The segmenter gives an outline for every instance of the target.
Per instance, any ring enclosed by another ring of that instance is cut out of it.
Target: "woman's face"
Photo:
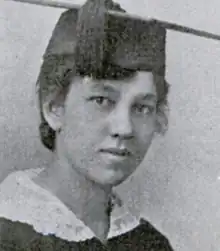
[[[156,89],[153,80],[153,75],[148,71],[143,73],[139,73],[134,77],[130,79],[113,81],[107,80],[94,80],[90,79],[78,80],[73,81],[71,88],[66,101],[64,122],[60,136],[61,140],[58,139],[58,150],[61,146],[65,155],[72,167],[77,169],[89,178],[102,185],[108,185],[113,186],[118,185],[122,182],[135,171],[142,161],[151,143],[155,131],[156,115]]]

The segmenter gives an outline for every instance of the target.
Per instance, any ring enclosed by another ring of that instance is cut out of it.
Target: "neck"
[[[111,193],[111,189],[107,188],[103,188],[94,182],[88,179],[77,171],[64,160],[62,159],[56,159],[52,165],[52,166],[44,170],[34,181],[43,187],[51,192],[57,197],[81,220],[89,227],[100,240],[104,241],[106,238],[109,230],[110,220],[110,216],[108,212],[109,201]]]

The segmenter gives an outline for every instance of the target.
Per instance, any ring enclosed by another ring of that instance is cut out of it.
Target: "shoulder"
[[[153,226],[150,222],[143,218],[142,218],[140,222],[140,230],[143,231],[144,235],[146,236],[147,240],[149,240],[152,245],[161,246],[161,249],[155,249],[158,250],[167,250],[172,251],[173,249],[170,243],[170,242],[167,237]]]
[[[38,233],[34,231],[33,227],[27,224],[22,223],[17,221],[13,221],[2,217],[0,217],[0,243],[1,251],[12,251],[17,250],[19,251],[25,246],[32,240],[39,235],[38,234]]]
[[[101,243],[94,238],[84,241],[70,241],[61,238],[52,233],[45,235],[34,230],[34,228],[30,224],[24,223],[18,221],[14,221],[0,217],[0,250],[3,251],[57,251],[66,250],[64,251],[70,250],[74,251],[75,250],[84,250],[89,251],[92,244],[94,249],[91,250],[104,250],[102,249],[96,249],[97,246],[102,247]]]
[[[117,245],[121,245],[123,242],[123,246],[125,245],[129,247],[129,250],[139,251],[140,250],[162,251],[173,251],[173,249],[169,241],[164,234],[163,234],[154,227],[150,222],[143,218],[140,220],[140,224],[137,227],[130,231],[124,234],[111,239],[109,244],[114,246],[117,241]]]
[[[36,232],[32,226],[26,223],[22,223],[18,221],[14,221],[0,217],[0,251],[37,251],[35,250],[45,251],[70,250],[66,247],[70,248],[70,242],[61,239],[57,237],[53,234],[44,235],[40,233]]]
[[[0,217],[10,220],[2,222],[2,228],[6,229],[10,226],[13,231],[18,231],[28,224],[33,227],[34,231],[43,235],[46,236],[51,233],[62,239],[70,241],[76,241],[83,240],[92,235],[91,231],[86,227],[84,225],[68,207],[54,195],[33,182],[32,178],[36,176],[41,170],[29,170],[24,172],[19,172],[13,173],[6,178],[0,186]],[[18,238],[19,235],[15,234]]]
[[[8,209],[10,205],[11,207],[9,208],[15,210],[16,209],[15,205],[17,202],[17,206],[25,205],[24,200],[32,196],[34,192],[33,185],[33,183],[30,178],[35,176],[39,170],[29,170],[27,171],[17,171],[10,174],[6,177],[0,185],[0,217],[5,215],[3,214],[5,213],[9,213]],[[37,194],[36,191],[35,194]]]

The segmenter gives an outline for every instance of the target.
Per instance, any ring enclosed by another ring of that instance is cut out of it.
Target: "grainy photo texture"
[[[164,251],[185,250],[178,247],[178,239],[184,242],[185,247],[194,245],[198,248],[189,251],[202,250],[198,243],[203,240],[196,232],[184,230],[184,225],[174,226],[175,222],[171,216],[180,211],[188,201],[179,191],[179,197],[183,206],[176,206],[167,188],[175,175],[175,170],[166,169],[167,176],[162,172],[163,168],[151,169],[151,178],[142,177],[147,173],[149,163],[143,167],[143,162],[151,155],[151,166],[160,151],[152,150],[152,145],[158,138],[163,139],[168,130],[170,105],[168,101],[174,85],[171,80],[167,81],[167,28],[160,22],[155,19],[146,19],[132,16],[120,3],[109,0],[88,0],[78,8],[64,10],[59,16],[43,54],[34,85],[36,102],[34,106],[39,120],[36,129],[41,151],[52,157],[47,165],[42,165],[44,156],[39,154],[40,163],[31,162],[31,166],[22,170],[15,167],[5,175],[0,184],[0,251]],[[141,177],[156,190],[149,192],[148,205],[146,191],[140,191],[132,185],[126,186],[127,181],[136,179],[136,183],[141,183]],[[188,186],[184,179],[176,179],[182,186],[182,190],[191,188],[191,193],[196,192],[191,182]],[[179,222],[189,224],[191,217],[189,211],[179,218]],[[200,33],[191,29],[181,31],[208,37],[206,33]],[[170,207],[165,207],[166,202],[165,193],[171,198]],[[22,131],[25,127],[23,121],[16,121]],[[119,193],[119,187],[126,187],[124,193]],[[122,194],[133,194],[130,200]],[[153,215],[153,202],[158,211]],[[28,68],[21,67],[19,71],[28,71]],[[154,185],[154,176],[160,177]],[[165,184],[165,188],[162,192],[161,184]],[[25,142],[33,142],[28,137]],[[164,146],[165,150],[168,144],[165,140]],[[193,218],[199,215],[198,209]],[[183,109],[187,109],[186,101]],[[173,158],[168,153],[167,158]],[[180,167],[176,172],[182,172]],[[6,130],[10,131],[7,124]],[[140,172],[141,166],[144,172]],[[37,36],[40,42],[41,37]]]

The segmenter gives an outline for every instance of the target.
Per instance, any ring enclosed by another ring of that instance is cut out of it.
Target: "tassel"
[[[105,39],[106,35],[105,28],[106,20],[105,20],[107,10],[106,6],[105,1],[101,0],[88,0],[82,7],[79,11],[76,29],[77,38],[75,52],[75,62],[77,71],[87,75],[87,73],[96,72],[99,70],[101,71],[106,50],[105,45]]]

